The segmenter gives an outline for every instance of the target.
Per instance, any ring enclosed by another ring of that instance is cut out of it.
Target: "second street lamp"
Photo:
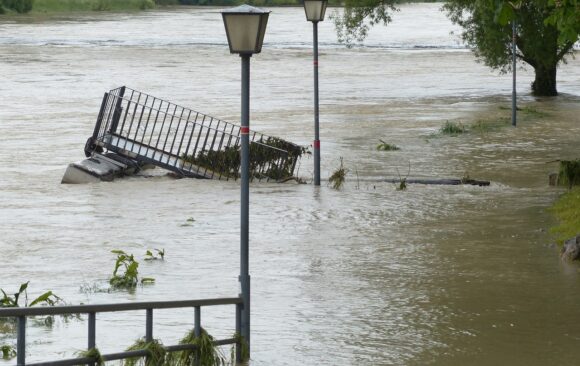
[[[267,23],[270,12],[246,5],[236,7],[222,11],[222,15],[227,36],[230,52],[239,54],[242,60],[241,120],[241,197],[240,276],[241,293],[243,305],[240,322],[240,332],[248,347],[248,358],[250,347],[250,286],[249,263],[249,156],[250,109],[250,59],[253,54],[261,52]]]
[[[323,21],[324,19],[328,1],[326,0],[304,0],[304,7],[307,20],[313,23],[314,62],[314,97],[315,119],[315,127],[314,125],[315,138],[313,143],[314,153],[314,182],[315,186],[320,186],[320,147],[319,124],[319,92],[318,69],[318,22]]]

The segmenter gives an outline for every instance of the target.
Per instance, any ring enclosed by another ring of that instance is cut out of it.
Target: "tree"
[[[502,72],[510,72],[512,52],[511,50],[512,32],[511,22],[515,20],[517,24],[516,42],[518,50],[516,56],[519,60],[531,65],[535,71],[535,79],[532,85],[533,94],[540,96],[557,96],[556,78],[558,64],[566,61],[565,57],[573,52],[573,45],[577,41],[580,27],[580,0],[520,0],[516,3],[503,0],[448,0],[443,7],[450,19],[463,28],[462,38],[474,51],[476,57],[487,65]],[[339,39],[348,45],[352,45],[353,40],[362,41],[366,36],[370,27],[380,23],[387,25],[391,20],[392,12],[397,11],[396,4],[401,2],[396,0],[346,0],[343,15],[333,15]]]
[[[535,79],[531,86],[533,94],[539,96],[554,96],[558,94],[556,82],[557,68],[560,63],[565,61],[565,56],[573,52],[573,46],[578,38],[578,32],[572,35],[569,31],[564,31],[568,26],[567,21],[557,25],[560,18],[566,15],[569,8],[574,7],[575,0],[521,0],[517,3],[505,1],[477,0],[450,0],[443,6],[451,20],[463,28],[462,37],[467,44],[473,48],[477,57],[487,65],[502,72],[510,72],[512,53],[511,49],[512,35],[511,22],[516,21],[516,57],[534,68],[535,72]]]

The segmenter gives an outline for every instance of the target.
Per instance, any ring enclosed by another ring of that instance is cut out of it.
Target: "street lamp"
[[[249,119],[250,91],[250,59],[253,54],[261,52],[267,23],[270,12],[246,5],[242,5],[221,12],[225,26],[230,52],[239,54],[242,60],[241,120],[241,247],[240,280],[243,305],[241,316],[240,333],[247,343],[249,351],[250,341],[250,286],[249,263],[249,141],[250,123]]]
[[[304,7],[307,20],[313,23],[314,55],[314,97],[315,119],[315,138],[313,143],[314,151],[314,182],[315,186],[320,186],[320,147],[319,124],[319,92],[318,69],[318,22],[323,21],[324,19],[328,1],[326,0],[304,0]]]

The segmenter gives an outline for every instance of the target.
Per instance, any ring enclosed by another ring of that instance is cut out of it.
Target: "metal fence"
[[[88,314],[88,321],[87,350],[95,349],[97,344],[96,337],[96,314],[100,313],[144,310],[146,315],[145,342],[153,341],[153,332],[154,326],[153,311],[159,309],[194,308],[194,331],[196,336],[201,336],[201,307],[232,305],[236,306],[235,328],[236,334],[240,334],[241,328],[241,314],[243,303],[241,297],[232,298],[210,299],[177,301],[159,302],[141,302],[118,304],[87,305],[21,308],[16,307],[0,309],[0,318],[17,318],[17,366],[66,366],[94,364],[95,359],[86,357],[37,363],[26,363],[26,321],[28,317],[39,316],[69,315]],[[112,361],[138,357],[144,357],[148,356],[147,350],[136,350],[102,355],[104,361]],[[237,361],[241,360],[241,346],[236,338],[215,341],[214,344],[218,346],[223,345],[236,344]],[[195,349],[195,345],[187,344],[164,346],[166,352],[176,352],[191,349]]]
[[[145,163],[149,163],[170,170],[187,177],[218,179],[237,179],[240,175],[240,160],[239,155],[241,127],[237,125],[194,111],[124,86],[105,93],[93,135],[87,143],[85,150],[87,156],[100,147]],[[264,135],[257,132],[250,132],[250,142],[251,178],[259,180],[281,180],[292,176],[298,159],[303,151],[301,147],[281,139]]]

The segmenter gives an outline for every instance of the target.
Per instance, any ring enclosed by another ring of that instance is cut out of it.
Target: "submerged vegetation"
[[[253,178],[262,179],[283,180],[291,178],[295,162],[304,154],[308,153],[307,149],[293,144],[275,137],[268,137],[266,140],[262,139],[250,143],[249,155],[250,157],[250,173]],[[239,178],[241,163],[240,151],[238,146],[233,146],[218,150],[202,150],[194,156],[185,154],[181,156],[186,168],[188,163],[222,176],[235,179]]]
[[[146,251],[145,258],[144,260],[147,261],[164,260],[165,254],[165,249],[154,249],[154,251],[148,250]]]
[[[92,348],[92,349],[79,352],[78,355],[81,358],[90,358],[94,360],[94,366],[103,366],[105,365],[105,361],[102,356],[100,352],[97,348]]]
[[[161,366],[166,365],[165,361],[166,357],[166,352],[162,344],[159,340],[155,340],[148,342],[142,337],[126,350],[129,351],[144,350],[148,353],[144,363],[145,366]],[[125,366],[136,366],[142,358],[137,357],[125,360],[123,364]]]
[[[557,243],[562,244],[567,240],[575,236],[580,235],[580,187],[575,187],[575,188],[561,196],[556,203],[552,206],[551,211],[558,220],[558,224],[550,230],[556,237]]]
[[[397,146],[393,144],[390,144],[379,138],[380,144],[377,145],[376,149],[379,151],[397,151],[401,149]]]
[[[441,127],[439,131],[441,134],[455,136],[462,134],[466,132],[466,128],[460,123],[452,122],[448,120],[447,120],[443,126]]]
[[[560,169],[558,175],[558,185],[566,186],[570,189],[575,186],[580,186],[580,159],[576,160],[568,161],[560,161]]]
[[[148,366],[190,366],[194,365],[207,366],[218,366],[235,365],[235,347],[232,348],[231,359],[227,358],[215,343],[215,340],[205,329],[201,328],[201,335],[197,337],[194,330],[189,331],[179,342],[180,345],[190,345],[194,347],[180,351],[170,353],[166,351],[163,345],[159,340],[155,340],[148,342],[143,338],[136,341],[127,351],[145,350],[147,353],[147,357],[137,357],[125,360],[123,366],[134,366],[141,364]],[[236,334],[234,338],[241,347],[241,359],[247,362],[249,353],[247,344],[242,337]]]
[[[154,278],[143,277],[139,277],[138,267],[140,263],[136,261],[133,254],[129,254],[121,250],[113,250],[112,253],[117,255],[115,266],[112,277],[110,278],[109,282],[112,288],[117,289],[131,289],[136,287],[139,283],[144,284],[149,284],[155,282]]]
[[[17,353],[15,349],[12,345],[4,345],[0,347],[0,351],[2,355],[2,359],[5,360],[10,360],[16,357]]]
[[[341,156],[340,160],[340,164],[339,168],[337,168],[329,178],[329,184],[331,184],[333,189],[338,190],[339,190],[343,187],[348,171],[344,166],[343,162],[343,158]]]

